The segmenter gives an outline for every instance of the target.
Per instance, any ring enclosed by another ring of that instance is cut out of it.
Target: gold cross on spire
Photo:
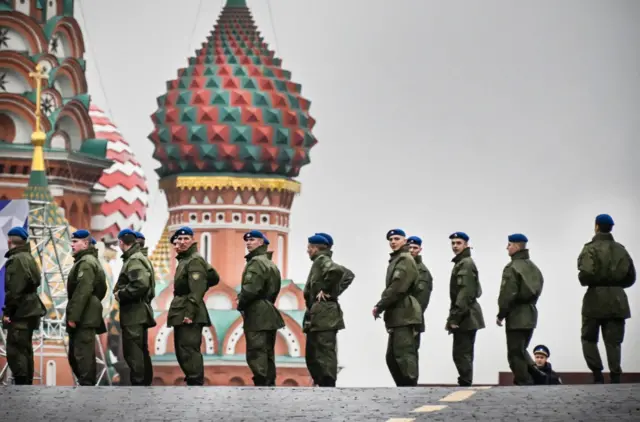
[[[35,113],[36,121],[34,131],[31,136],[31,140],[34,147],[32,161],[32,172],[44,172],[45,168],[43,148],[46,139],[46,135],[41,128],[41,102],[42,80],[49,78],[44,72],[41,64],[37,64],[34,72],[30,72],[29,76],[35,80],[36,86],[36,106]]]
[[[41,101],[42,81],[49,78],[44,72],[43,66],[39,63],[35,67],[35,72],[30,72],[28,77],[35,79],[36,87],[36,107],[35,111],[36,123],[34,132],[32,134],[32,142],[34,146],[38,146],[42,147],[46,139],[46,135],[41,129]]]

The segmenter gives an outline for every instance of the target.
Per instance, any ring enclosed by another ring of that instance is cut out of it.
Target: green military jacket
[[[451,305],[447,325],[457,325],[460,331],[465,331],[476,330],[485,328],[485,324],[481,307],[477,300],[482,295],[482,291],[477,268],[471,256],[471,250],[468,247],[452,259],[454,266],[452,270],[450,282],[450,297]]]
[[[386,275],[386,287],[381,296],[380,301],[375,305],[379,312],[384,312],[384,320],[387,328],[392,328],[412,325],[420,326],[422,322],[422,309],[416,298],[410,294],[418,280],[418,269],[415,261],[408,251],[408,246],[406,245],[398,250],[391,253]]]
[[[433,288],[433,278],[423,261],[423,257],[419,255],[413,258],[416,263],[418,271],[418,279],[411,292],[411,295],[415,297],[420,305],[422,310],[422,322],[420,326],[420,331],[424,333],[426,326],[424,319],[424,314],[428,306]]]
[[[512,261],[506,265],[503,271],[498,303],[499,310],[497,318],[501,320],[506,319],[506,330],[529,329],[537,328],[538,313],[536,305],[542,292],[544,281],[541,271],[530,259],[529,251],[525,249],[517,252],[511,257]]]
[[[197,243],[194,242],[187,250],[178,254],[177,258],[179,262],[174,277],[174,297],[171,303],[169,311],[167,324],[169,327],[183,325],[184,318],[189,318],[196,324],[207,326],[212,326],[211,321],[204,302],[204,296],[208,288],[206,277],[208,267],[206,262],[202,256],[197,252]]]
[[[339,291],[338,296],[340,296],[352,283],[355,278],[355,274],[347,268],[333,261],[335,265],[339,266],[343,274],[339,286]],[[333,251],[329,250],[325,252],[328,257],[332,259]]]
[[[37,290],[41,283],[41,272],[31,253],[29,243],[25,245],[13,248],[6,252],[5,256],[7,260],[5,266],[5,301],[2,315],[10,318],[12,327],[20,328],[33,327],[39,325],[39,319],[46,314],[46,309],[38,295]]]
[[[141,325],[152,327],[156,325],[151,307],[148,299],[154,275],[152,268],[148,267],[146,259],[140,251],[140,246],[134,243],[129,249],[122,254],[123,264],[118,280],[114,289],[114,294],[118,292],[120,312],[120,323],[122,326]]]
[[[586,286],[587,290],[583,298],[582,313],[583,317],[598,319],[627,319],[631,317],[629,302],[624,289],[632,286],[636,280],[636,271],[633,261],[625,247],[614,240],[613,235],[609,233],[597,233],[589,243],[585,244],[578,258],[579,280],[582,286]]]
[[[98,335],[106,332],[106,326],[104,322],[102,301],[105,297],[107,292],[106,276],[97,256],[97,250],[91,246],[87,249],[74,254],[74,264],[70,271],[67,281],[67,294],[68,300],[66,310],[66,320],[76,323],[77,328],[95,328]],[[67,330],[72,329],[68,325]]]
[[[272,252],[268,252],[265,244],[248,253],[245,257],[246,263],[242,276],[241,289],[238,298],[237,310],[243,315],[245,331],[270,331],[277,330],[285,326],[282,316],[274,305],[280,291],[281,283],[281,275],[279,270],[272,260]]]
[[[333,331],[345,329],[343,314],[337,299],[341,292],[341,284],[344,279],[344,268],[332,261],[330,251],[326,251],[321,251],[316,255],[312,257],[312,265],[304,289],[304,296],[306,305],[306,309],[303,326],[304,332],[327,331]],[[326,300],[317,300],[316,297],[321,292],[323,292],[330,297]]]
[[[156,286],[155,277],[155,271],[152,263],[148,257],[148,247],[141,247],[140,251],[143,256],[144,256],[149,267],[152,268],[152,273],[151,286],[148,297],[147,297],[149,302],[151,302],[155,297],[155,290]]]

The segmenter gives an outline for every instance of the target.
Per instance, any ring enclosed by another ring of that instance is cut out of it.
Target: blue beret
[[[243,235],[243,239],[246,241],[251,238],[256,238],[263,239],[265,245],[269,245],[269,241],[265,235],[261,232],[257,230],[253,230],[249,232],[248,232]]]
[[[545,355],[548,357],[550,357],[550,352],[548,348],[544,345],[536,345],[533,351],[534,354],[540,353]]]
[[[19,227],[14,227],[8,231],[8,236],[23,238],[21,239],[26,240],[28,239],[28,234],[26,230],[22,227],[17,226]]]
[[[177,236],[184,235],[193,236],[194,234],[193,230],[189,227],[187,226],[183,226],[175,232],[176,237]]]
[[[461,239],[467,242],[469,241],[469,237],[466,233],[462,232],[455,232],[449,236],[449,239]]]
[[[325,237],[321,235],[317,234],[314,235],[308,238],[308,242],[309,244],[330,246],[330,241]]]
[[[414,244],[420,246],[422,245],[422,239],[419,237],[415,236],[411,236],[407,239],[407,243],[410,244]]]
[[[329,246],[333,246],[334,242],[332,236],[326,233],[315,233],[315,235],[319,235],[323,237],[329,241]]]
[[[389,240],[391,236],[398,235],[404,237],[406,237],[406,233],[401,229],[391,229],[393,230],[389,230],[386,235],[386,239]]]
[[[85,239],[90,237],[90,232],[86,230],[82,229],[80,230],[78,230],[71,234],[72,238],[73,239]]]
[[[127,228],[122,230],[121,230],[118,235],[118,239],[120,239],[126,235],[131,235],[135,236],[135,232],[132,230]]]
[[[96,245],[97,242],[95,238],[91,237],[90,243],[93,245]]]
[[[143,239],[144,241],[145,237],[141,232],[135,231],[134,234],[137,239]]]
[[[608,225],[612,226],[614,225],[614,221],[612,217],[610,215],[606,214],[601,214],[596,217],[595,222],[598,225]]]
[[[508,242],[515,243],[528,243],[528,238],[523,234],[517,233],[508,236]]]

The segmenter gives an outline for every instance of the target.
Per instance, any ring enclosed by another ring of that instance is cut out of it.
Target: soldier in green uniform
[[[473,382],[473,370],[475,339],[478,330],[486,328],[481,307],[477,300],[481,296],[482,291],[477,268],[471,256],[471,250],[468,244],[469,236],[462,232],[457,232],[450,235],[452,249],[455,255],[452,261],[454,265],[451,275],[450,284],[450,309],[445,328],[453,337],[453,345],[452,352],[454,363],[459,374],[458,381],[459,386],[471,386]]]
[[[433,288],[433,278],[430,272],[424,263],[421,255],[422,249],[422,239],[416,236],[410,236],[407,240],[410,254],[412,255],[416,263],[418,270],[418,280],[414,288],[411,292],[411,295],[417,299],[422,309],[422,320],[417,337],[417,347],[419,350],[421,333],[425,332],[426,326],[424,316],[424,314],[428,306]]]
[[[151,284],[147,298],[149,305],[152,309],[151,304],[152,301],[155,297],[155,290],[156,286],[155,279],[155,271],[152,263],[148,257],[148,247],[145,246],[146,241],[145,236],[141,232],[135,231],[136,241],[140,247],[140,252],[144,257],[147,263],[148,267],[152,269]],[[143,385],[150,386],[153,380],[153,368],[151,358],[147,347],[144,351],[145,367],[145,376]]]
[[[254,230],[244,234],[243,238],[247,249],[249,253],[245,256],[246,264],[242,274],[241,289],[237,299],[237,309],[243,317],[246,342],[246,360],[253,374],[254,386],[275,386],[276,375],[275,356],[275,346],[277,331],[285,326],[284,320],[275,306],[275,302],[279,293],[281,285],[281,275],[279,270],[272,260],[272,252],[266,251],[270,241],[260,231]]]
[[[202,256],[198,253],[197,244],[194,239],[194,234],[192,228],[184,226],[174,233],[178,263],[174,278],[174,296],[168,313],[167,326],[174,327],[174,348],[179,365],[185,376],[185,383],[190,386],[204,386],[204,365],[201,350],[203,327],[212,325],[203,298],[208,289],[207,278],[208,265]]]
[[[335,387],[337,378],[337,332],[345,328],[342,311],[338,302],[338,297],[341,292],[341,282],[343,278],[344,272],[341,266],[331,260],[330,241],[324,236],[316,234],[308,238],[307,253],[312,261],[312,265],[304,289],[306,309],[303,325],[303,329],[306,334],[306,363],[315,385],[322,387]]]
[[[148,328],[156,326],[150,303],[151,288],[154,276],[153,268],[148,265],[147,260],[141,252],[134,231],[125,228],[118,234],[119,246],[123,252],[122,256],[123,264],[118,280],[114,289],[114,295],[120,306],[120,323],[122,331],[122,341],[124,358],[130,370],[130,382],[132,386],[139,386],[150,385],[149,374],[152,370],[149,366],[151,361],[144,358],[148,355]]]
[[[536,365],[527,350],[538,321],[537,302],[542,292],[544,281],[541,271],[530,259],[529,251],[527,247],[528,238],[522,234],[513,234],[508,237],[507,251],[512,260],[504,267],[498,302],[499,310],[496,321],[497,326],[501,326],[506,318],[507,356],[510,368],[514,376],[514,385],[534,385],[534,380],[530,372],[536,369]]]
[[[631,287],[635,283],[636,277],[635,267],[631,257],[623,245],[615,241],[611,233],[614,223],[612,217],[602,213],[595,218],[595,235],[590,243],[585,244],[578,258],[578,276],[581,285],[587,287],[582,306],[582,331],[581,335],[583,352],[587,365],[593,374],[595,383],[603,383],[603,365],[598,348],[599,334],[601,329],[604,340],[612,383],[619,383],[621,374],[621,348],[625,332],[625,320],[631,317],[629,302],[624,289]]]
[[[96,373],[97,369],[95,352],[96,342],[96,335],[106,333],[106,326],[102,315],[103,309],[102,302],[107,292],[106,276],[98,260],[97,250],[93,247],[90,233],[86,230],[78,230],[72,234],[72,247],[74,262],[67,279],[67,294],[68,300],[66,310],[66,327],[69,334],[69,343],[68,360],[74,374],[80,386],[96,386]]]
[[[338,295],[341,295],[352,283],[355,278],[355,274],[349,269],[339,264],[334,261],[335,264],[340,266],[340,267],[343,272],[343,276],[340,282],[340,290]],[[329,243],[327,253],[330,258],[333,258],[333,250],[332,250],[334,243],[332,236],[326,233],[315,233],[315,235],[320,235],[327,239]]]
[[[387,365],[397,386],[404,387],[417,385],[419,373],[418,364],[417,336],[422,321],[422,309],[416,298],[410,294],[418,280],[419,273],[415,261],[409,252],[409,248],[406,242],[406,234],[401,228],[388,231],[386,237],[392,250],[386,274],[386,287],[382,294],[379,302],[373,307],[372,314],[376,320],[383,312],[385,325],[389,335],[386,356]]]
[[[5,266],[5,301],[2,312],[2,318],[3,328],[7,329],[6,346],[6,357],[16,385],[33,385],[34,367],[33,345],[32,341],[33,331],[39,327],[41,318],[45,315],[46,310],[38,295],[37,290],[41,283],[41,272],[31,253],[26,230],[21,227],[13,227],[8,233],[8,243],[9,249],[5,255],[7,259]]]

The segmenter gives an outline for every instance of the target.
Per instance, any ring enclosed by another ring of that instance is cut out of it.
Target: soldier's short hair
[[[10,239],[12,244],[16,246],[22,246],[26,245],[27,242],[28,241],[18,236],[9,236],[9,240]]]
[[[136,238],[136,242],[142,247],[146,246],[145,245],[145,239],[143,238]]]
[[[599,232],[604,233],[609,233],[612,231],[613,227],[613,225],[607,224],[598,224],[598,228]]]
[[[322,244],[315,244],[314,246],[318,248],[318,250],[322,251],[330,249],[330,246]]]
[[[130,246],[136,243],[137,239],[134,234],[129,234],[129,233],[120,237],[120,239],[125,245]]]

